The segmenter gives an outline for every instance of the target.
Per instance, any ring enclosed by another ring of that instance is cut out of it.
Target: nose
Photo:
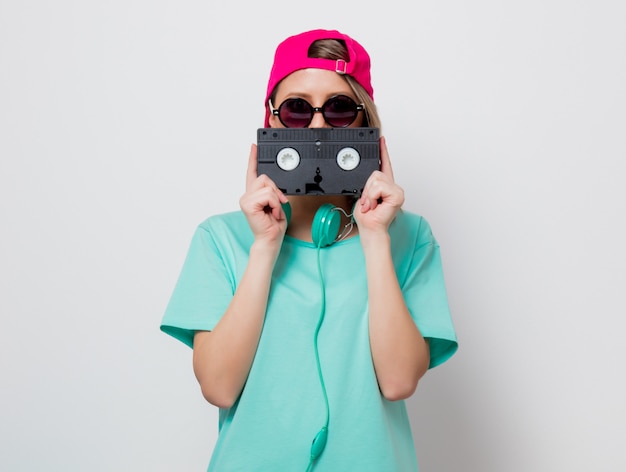
[[[321,112],[321,110],[315,110],[313,116],[311,123],[309,124],[309,128],[329,128],[331,127],[325,120]]]

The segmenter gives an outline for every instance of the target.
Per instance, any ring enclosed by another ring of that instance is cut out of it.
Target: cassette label
[[[258,175],[267,174],[286,195],[360,195],[367,180],[373,171],[380,169],[379,128],[260,128],[257,132],[257,147]]]

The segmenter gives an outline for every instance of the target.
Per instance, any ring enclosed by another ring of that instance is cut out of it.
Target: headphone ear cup
[[[287,222],[287,226],[290,224],[292,212],[290,203],[288,202],[284,202],[286,203],[281,204],[283,210],[285,214],[285,217]]]
[[[325,247],[334,243],[338,235],[341,222],[341,216],[340,212],[336,211],[334,205],[327,203],[321,206],[317,211],[312,222],[312,239],[314,244],[318,247]]]

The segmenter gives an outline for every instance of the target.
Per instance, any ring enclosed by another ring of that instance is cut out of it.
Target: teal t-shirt
[[[318,349],[330,415],[327,444],[313,470],[323,472],[410,472],[418,469],[408,415],[403,401],[391,402],[383,398],[379,390],[372,362],[368,332],[368,299],[364,256],[358,235],[318,250],[313,244],[285,236],[274,270],[264,325],[255,358],[245,386],[237,402],[231,409],[220,409],[219,434],[208,470],[218,472],[306,471],[308,464],[312,440],[325,423],[326,408],[315,358],[314,334],[325,302],[324,320],[318,333]],[[242,212],[233,212],[211,217],[199,225],[161,324],[162,330],[192,347],[194,330],[212,330],[226,309],[245,270],[253,235]],[[401,210],[390,227],[392,254],[398,280],[410,312],[423,336],[430,340],[431,368],[444,362],[457,350],[457,340],[449,310],[438,245],[426,220],[412,213]]]

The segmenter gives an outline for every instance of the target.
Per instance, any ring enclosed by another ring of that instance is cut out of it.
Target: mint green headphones
[[[316,247],[327,247],[346,236],[352,228],[353,224],[352,214],[348,214],[341,208],[329,203],[325,203],[320,206],[313,219],[311,232],[312,240]],[[291,205],[287,202],[282,205],[287,221],[289,225],[291,218]],[[344,227],[344,229],[340,234],[341,218],[341,213],[351,219],[350,223]]]

